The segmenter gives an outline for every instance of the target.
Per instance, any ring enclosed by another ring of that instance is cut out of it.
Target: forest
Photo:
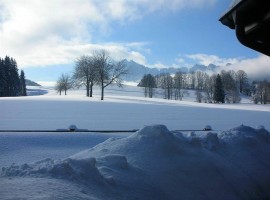
[[[138,85],[140,87],[144,87],[144,91],[145,97],[152,98],[155,94],[157,92],[157,88],[161,89],[165,99],[182,100],[183,95],[185,94],[186,90],[195,90],[196,98],[197,102],[214,103],[239,103],[241,100],[241,95],[245,95],[251,97],[254,103],[266,104],[270,102],[270,82],[266,80],[260,81],[250,81],[247,74],[244,70],[239,70],[236,72],[232,70],[222,70],[220,73],[216,74],[215,73],[210,75],[206,72],[198,71],[190,73],[177,72],[177,73],[173,75],[166,73],[159,74],[154,76],[150,74],[144,75]]]
[[[0,58],[0,97],[6,97],[21,96],[25,96],[27,95],[26,88],[25,79],[25,75],[23,70],[20,71],[20,76],[16,60],[14,58],[6,56],[4,59]]]

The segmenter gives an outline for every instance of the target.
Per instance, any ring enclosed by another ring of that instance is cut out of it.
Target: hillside
[[[25,82],[27,86],[41,86],[41,85],[35,82],[28,79],[25,79]]]

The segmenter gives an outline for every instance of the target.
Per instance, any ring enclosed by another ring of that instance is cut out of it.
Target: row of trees
[[[218,75],[214,74],[210,75],[204,72],[199,71],[191,73],[187,73],[179,72],[172,76],[169,74],[161,74],[154,76],[150,74],[144,75],[138,86],[144,87],[145,97],[152,97],[155,91],[154,88],[161,88],[165,99],[169,99],[182,100],[184,89],[194,89],[195,91],[197,101],[200,102],[204,101],[205,102],[237,103],[241,101],[240,95],[241,93],[249,96],[253,96],[255,103],[260,102],[266,102],[270,94],[267,88],[267,82],[258,83],[254,82],[251,84],[249,83],[248,76],[245,71],[241,70],[236,72],[232,70],[227,71],[223,70]]]
[[[259,103],[264,104],[270,103],[270,82],[266,80],[258,82],[254,82],[255,86],[256,84],[256,89],[254,95],[253,94],[253,99],[255,104]]]
[[[0,58],[0,97],[22,96],[26,96],[26,92],[25,75],[23,70],[20,71],[20,76],[18,71],[17,62],[13,58],[6,56],[4,59]]]
[[[64,91],[66,95],[67,90],[71,89],[71,88],[84,86],[86,89],[86,96],[91,97],[93,96],[93,86],[96,84],[100,86],[101,90],[101,100],[105,99],[104,98],[104,91],[106,87],[115,82],[119,86],[121,86],[122,80],[123,75],[127,74],[127,70],[123,60],[118,62],[114,61],[105,50],[100,50],[98,51],[94,51],[91,56],[82,56],[77,59],[76,62],[73,74],[71,75],[66,74],[62,74],[58,80],[55,87],[60,94]]]
[[[194,84],[196,91],[197,101],[201,102],[204,97],[202,90],[210,101],[219,102],[224,103],[225,94],[221,76],[219,75],[208,76],[206,73],[198,72],[194,74],[198,76],[189,76],[191,75],[178,72],[173,77],[169,74],[161,74],[154,76],[150,74],[144,75],[138,86],[140,87],[144,87],[144,91],[145,97],[149,97],[152,98],[154,94],[155,88],[161,88],[165,99],[169,99],[182,100],[184,93],[184,89],[190,89],[194,86],[191,85]],[[195,80],[190,78],[195,77]]]

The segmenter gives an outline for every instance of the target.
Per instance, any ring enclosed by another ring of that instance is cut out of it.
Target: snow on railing
[[[101,133],[129,133],[136,132],[140,129],[124,130],[98,130],[80,129],[76,127],[78,126],[74,125],[71,125],[67,128],[69,129],[65,129],[47,130],[0,130],[0,132],[36,132],[84,132]],[[188,131],[211,131],[213,130],[211,126],[210,125],[206,125],[204,129],[196,129],[178,130],[171,130],[176,132],[181,131],[185,132]]]

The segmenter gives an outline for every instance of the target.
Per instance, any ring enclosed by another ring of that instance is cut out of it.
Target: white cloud
[[[153,12],[162,10],[163,11],[174,11],[179,10],[185,8],[194,8],[209,7],[214,5],[217,1],[217,0],[173,0],[156,0],[153,4],[153,0],[137,0],[135,4],[139,5],[138,7],[142,9],[142,8],[148,12]]]
[[[195,64],[200,64],[208,66],[209,64],[213,64],[217,65],[221,67],[221,69],[228,70],[232,70],[236,71],[240,70],[244,70],[252,80],[259,80],[266,79],[270,80],[270,57],[261,54],[254,58],[221,58],[215,55],[199,54],[194,54],[190,55],[187,55],[183,56],[179,55],[175,60],[177,62],[169,66],[167,66],[159,62],[159,63],[152,65],[159,68],[163,68],[174,67],[174,68],[181,67],[190,67],[194,65]],[[189,63],[189,59],[191,59],[193,64]],[[188,58],[188,61],[187,59],[183,58]],[[226,64],[230,63],[230,65]]]
[[[235,71],[240,70],[244,70],[248,75],[251,79],[258,79],[263,80],[261,79],[266,79],[270,80],[270,57],[263,55],[259,55],[258,57],[249,59],[244,59],[237,62],[232,65],[223,68],[226,69],[231,69]]]
[[[82,55],[87,54],[91,54],[94,50],[106,49],[112,58],[119,60],[124,59],[133,60],[141,64],[145,64],[146,60],[145,56],[138,52],[132,50],[129,46],[129,44],[119,43],[121,44],[114,43],[110,44],[93,44],[79,43],[71,41],[70,42],[54,39],[56,40],[48,42],[53,46],[47,46],[47,40],[32,49],[32,51],[35,53],[22,55],[17,57],[16,59],[19,64],[20,68],[35,66],[36,67],[53,65],[62,64],[66,64],[74,62],[75,59]]]
[[[154,64],[153,63],[152,67],[160,69],[168,68],[171,67],[163,64],[164,63],[158,62]]]
[[[223,66],[229,63],[232,64],[236,63],[240,61],[240,58],[221,58],[215,55],[199,54],[192,54],[184,56],[186,57],[193,60],[195,63],[204,65],[208,66],[210,64],[214,64],[219,66]]]
[[[99,49],[106,49],[109,53],[114,59],[119,60],[123,59],[132,60],[140,64],[145,65],[146,65],[146,59],[144,55],[137,51],[134,51],[133,44],[127,43],[104,43],[106,44],[92,45],[92,50]],[[139,49],[143,48],[144,44],[142,43],[141,42],[141,46]],[[139,44],[140,43],[136,44],[139,45]],[[90,48],[89,50],[91,50]]]
[[[127,23],[133,20],[137,20],[142,18],[149,13],[160,11],[173,11],[185,8],[199,8],[199,7],[212,5],[218,0],[158,0],[154,2],[151,0],[138,0],[134,1],[124,0],[107,0],[105,1],[93,0],[0,0],[0,48],[1,56],[9,55],[16,58],[20,67],[33,66],[43,66],[68,63],[81,54],[89,53],[94,48],[100,47],[102,45],[96,45],[92,38],[93,34],[105,35],[110,33],[112,22]],[[126,56],[127,59],[132,59],[142,64],[146,64],[146,58],[142,53],[148,53],[151,51],[140,43],[133,43],[104,44],[102,47],[112,52],[117,57],[122,57]]]
[[[235,70],[233,71],[243,70],[248,74],[251,79],[266,79],[270,80],[270,59],[268,56],[262,55],[261,54],[257,57],[253,58],[221,58],[215,55],[199,54],[193,54],[191,55],[186,55],[187,58],[191,59],[196,62],[196,63],[205,65],[214,64],[222,67],[222,69],[227,70]],[[231,65],[226,66],[229,62]]]

